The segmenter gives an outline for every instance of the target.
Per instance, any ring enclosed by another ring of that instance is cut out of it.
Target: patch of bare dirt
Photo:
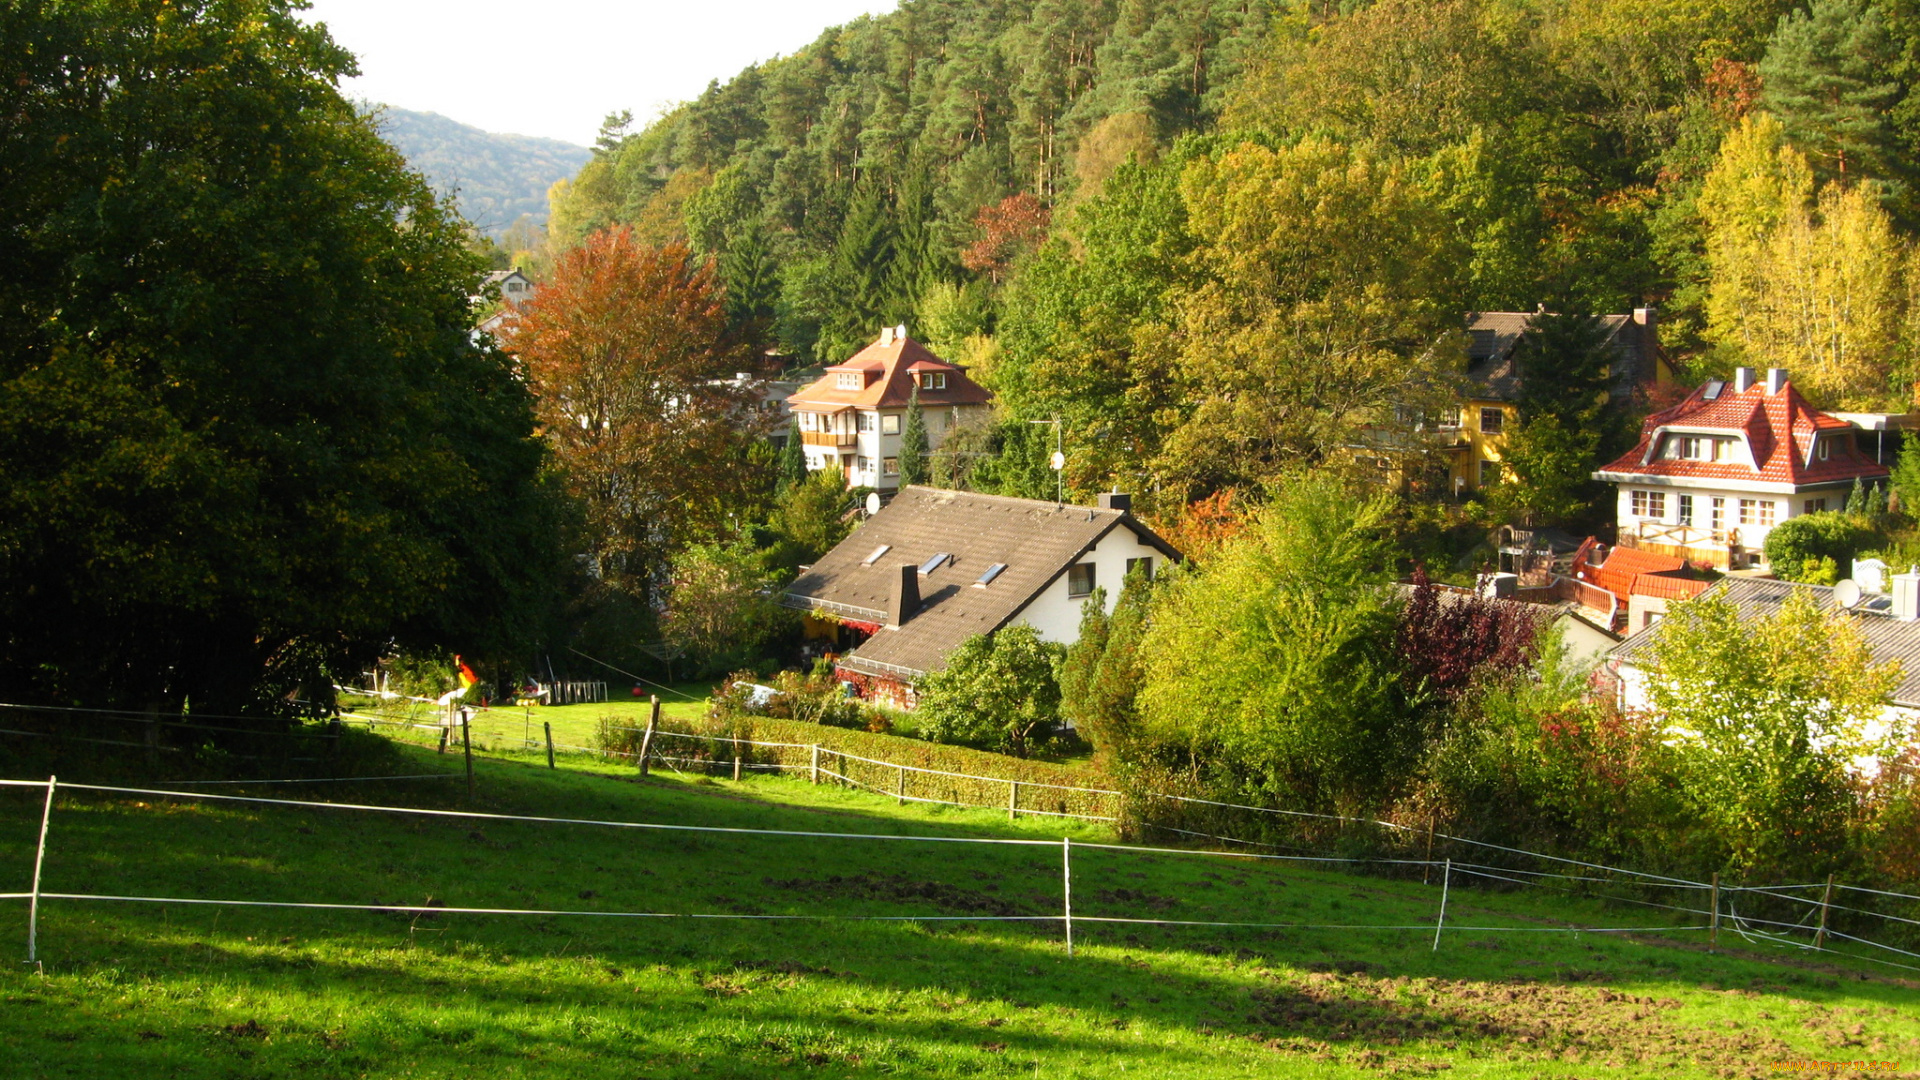
[[[915,880],[904,875],[857,874],[845,876],[836,875],[820,879],[763,879],[763,884],[772,888],[829,897],[922,902],[930,903],[941,911],[980,915],[1011,916],[1030,914],[1019,906],[980,890],[964,888],[943,882]]]

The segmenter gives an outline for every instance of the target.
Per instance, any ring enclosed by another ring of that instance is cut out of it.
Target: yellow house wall
[[[1517,407],[1511,403],[1480,399],[1468,399],[1462,406],[1460,431],[1465,445],[1454,455],[1450,481],[1459,492],[1479,491],[1480,462],[1501,462],[1506,433],[1517,423]],[[1489,434],[1481,431],[1480,422],[1482,408],[1497,408],[1503,413],[1502,434]]]

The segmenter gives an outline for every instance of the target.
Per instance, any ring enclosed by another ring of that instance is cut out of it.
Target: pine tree
[[[1813,0],[1807,9],[1783,15],[1759,67],[1768,108],[1781,118],[1790,141],[1809,155],[1822,175],[1890,179],[1901,170],[1889,110],[1899,96],[1899,83],[1886,75],[1894,60],[1893,49],[1879,12],[1865,0]]]
[[[1856,477],[1845,505],[1844,512],[1847,516],[1857,518],[1863,516],[1867,511],[1867,499],[1864,485],[1861,479]]]
[[[911,394],[906,418],[901,437],[899,458],[900,486],[924,484],[928,481],[929,459],[928,436],[916,387]]]
[[[859,349],[880,326],[899,321],[891,303],[890,282],[894,236],[890,216],[879,183],[869,179],[857,185],[831,256],[829,275],[832,300],[825,317],[816,347],[816,357],[829,362],[841,361]]]
[[[805,456],[798,422],[797,418],[790,420],[789,431],[779,459],[779,471],[776,492],[781,495],[804,481],[807,472]]]
[[[719,262],[719,272],[726,291],[726,309],[730,325],[736,334],[757,346],[764,344],[771,334],[780,295],[777,267],[772,257],[763,225],[757,217],[729,231],[725,251]]]

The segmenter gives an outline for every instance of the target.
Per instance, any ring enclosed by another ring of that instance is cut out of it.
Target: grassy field
[[[473,712],[470,724],[477,746],[490,750],[521,748],[544,743],[543,724],[552,724],[554,742],[592,748],[600,719],[611,718],[618,722],[644,727],[652,708],[649,699],[628,697],[615,698],[605,703],[556,706],[518,707],[507,704]],[[660,692],[664,719],[696,721],[707,714],[710,684],[681,684]],[[410,715],[423,724],[438,721],[441,711],[429,704],[412,706]],[[341,698],[341,709],[360,712],[373,704],[372,699]]]
[[[1777,1061],[1895,1061],[1878,1075],[1920,1076],[1920,988],[1855,971],[1703,951],[1698,932],[1658,933],[1660,914],[1560,896],[1454,890],[1439,950],[1430,930],[1188,928],[1076,922],[1075,956],[1066,956],[1058,924],[991,920],[1060,912],[1062,833],[1085,845],[1108,839],[1098,827],[915,807],[789,779],[615,778],[581,757],[560,770],[481,760],[477,811],[619,821],[823,832],[822,838],[681,832],[67,793],[54,811],[44,888],[52,892],[400,905],[725,915],[914,915],[900,922],[404,913],[51,900],[41,914],[42,973],[15,965],[0,998],[0,1039],[7,1076],[488,1077],[928,1076],[1171,1077],[1449,1075],[1504,1078],[1785,1076]],[[1272,862],[1075,847],[1074,915],[1432,927],[1438,887]],[[41,804],[36,791],[0,791],[0,891],[26,887]],[[460,784],[359,784],[328,799],[460,808]],[[1631,935],[1475,931],[1468,926],[1552,929],[1570,924],[1647,927]],[[1029,846],[840,838],[849,833],[1047,841]],[[0,939],[25,945],[25,905],[0,901]],[[409,771],[448,768],[453,759],[407,749]]]

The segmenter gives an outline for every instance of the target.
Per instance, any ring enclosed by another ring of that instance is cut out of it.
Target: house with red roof
[[[1890,470],[1858,449],[1852,424],[1812,408],[1792,387],[1784,369],[1770,369],[1762,382],[1753,368],[1739,368],[1732,383],[1708,382],[1676,405],[1647,417],[1636,447],[1593,475],[1617,485],[1618,545],[1724,569],[1744,568],[1762,563],[1765,537],[1778,523],[1803,514],[1842,508],[1856,480],[1872,483],[1886,480]]]
[[[899,446],[910,401],[916,392],[926,425],[929,449],[937,449],[950,430],[990,408],[991,394],[969,378],[964,367],[944,360],[907,335],[905,325],[883,328],[878,339],[848,360],[825,368],[822,377],[786,399],[800,429],[808,470],[838,469],[850,484],[889,491],[899,488]]]
[[[1670,603],[1695,597],[1711,584],[1683,560],[1657,552],[1619,546],[1608,549],[1590,537],[1577,549],[1569,569],[1573,580],[1603,591],[1609,599],[1609,628],[1631,633],[1653,624],[1665,615]],[[1585,596],[1581,597],[1582,603],[1593,603]]]

